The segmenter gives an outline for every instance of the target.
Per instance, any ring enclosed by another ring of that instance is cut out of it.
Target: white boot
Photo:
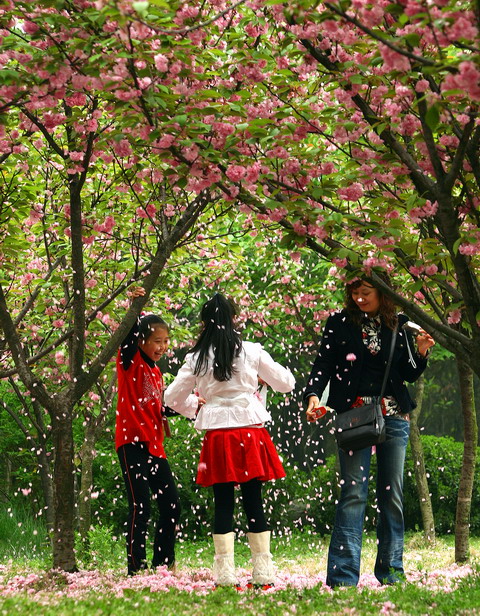
[[[253,568],[252,575],[252,584],[258,586],[269,586],[274,584],[275,572],[270,549],[270,530],[258,533],[247,533],[248,540],[252,555]]]
[[[235,586],[237,582],[235,574],[234,557],[234,547],[235,533],[232,532],[224,534],[213,534],[215,553],[213,571],[213,575],[216,585],[223,586]]]

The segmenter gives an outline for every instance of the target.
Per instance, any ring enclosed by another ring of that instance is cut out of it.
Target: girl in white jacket
[[[172,383],[165,392],[165,404],[181,414],[197,408],[201,399],[205,400],[198,413],[195,423],[196,428],[205,432],[196,482],[203,486],[213,486],[215,508],[213,537],[215,548],[214,577],[217,585],[235,585],[233,516],[234,512],[234,487],[238,484],[241,489],[243,506],[247,516],[249,530],[248,537],[253,562],[252,585],[269,588],[275,580],[270,551],[270,534],[265,516],[261,491],[263,482],[284,477],[286,473],[264,424],[272,418],[257,394],[259,379],[277,391],[287,393],[293,389],[295,381],[290,371],[274,361],[259,343],[243,342],[234,328],[235,309],[233,304],[221,294],[217,294],[204,305],[201,312],[203,329],[198,340]]]

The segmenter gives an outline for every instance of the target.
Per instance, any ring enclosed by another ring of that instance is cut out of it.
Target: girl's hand
[[[267,386],[268,388],[268,385],[264,380],[259,377],[258,378],[258,384],[260,387]]]
[[[133,287],[129,292],[130,298],[133,299],[140,297],[145,295],[145,290],[143,287],[139,286],[140,287]]]
[[[202,397],[199,396],[198,399],[198,404],[196,412],[198,415],[198,413],[202,407],[206,402],[206,400]]]
[[[435,343],[433,337],[424,330],[422,329],[416,338],[418,352],[422,357],[426,356],[428,351]]]

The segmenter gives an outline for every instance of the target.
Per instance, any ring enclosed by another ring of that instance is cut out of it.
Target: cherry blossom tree
[[[284,245],[294,252],[300,242],[334,264],[339,279],[367,272],[379,286],[378,268],[393,272],[399,292],[384,288],[407,312],[476,373],[480,374],[480,316],[478,194],[480,128],[478,124],[479,79],[478,8],[469,0],[415,0],[276,3],[262,0],[231,2],[115,2],[106,0],[57,3],[41,0],[35,4],[13,0],[0,9],[2,53],[0,155],[4,166],[0,217],[8,239],[3,248],[4,259],[23,268],[22,290],[29,289],[29,297],[16,305],[11,266],[3,267],[0,318],[16,370],[35,399],[56,409],[53,430],[58,455],[65,426],[54,395],[53,404],[27,359],[59,356],[49,366],[70,372],[70,401],[86,393],[100,372],[141,305],[136,305],[89,368],[84,349],[85,329],[111,326],[96,317],[123,288],[116,277],[149,270],[149,291],[173,248],[206,204],[240,205],[241,212],[284,228]],[[33,306],[43,308],[58,336],[45,335],[40,316],[28,326],[40,328],[41,350],[28,354],[18,328]],[[35,237],[41,237],[41,264],[26,266],[22,255]],[[99,270],[100,258],[107,260],[105,304],[88,300],[103,295],[92,273]],[[50,295],[55,305],[41,304],[38,291],[55,286],[63,292]],[[28,224],[32,233],[17,233],[19,224]]]

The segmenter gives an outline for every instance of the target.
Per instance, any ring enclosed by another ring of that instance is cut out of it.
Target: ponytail
[[[213,349],[213,376],[218,381],[226,381],[230,380],[234,372],[233,366],[234,358],[239,356],[242,346],[240,335],[235,331],[233,321],[236,311],[233,302],[217,292],[214,297],[204,304],[201,311],[201,319],[203,323],[203,330],[191,352],[198,354],[194,370],[194,375],[205,375],[208,369],[210,350]]]

